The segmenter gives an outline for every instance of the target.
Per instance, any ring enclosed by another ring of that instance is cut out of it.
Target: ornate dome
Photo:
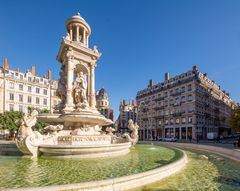
[[[101,88],[98,93],[97,95],[97,99],[100,99],[98,100],[103,99],[107,99],[108,101],[108,95],[105,89],[103,88]]]
[[[87,22],[85,21],[83,17],[81,17],[80,13],[77,13],[77,14],[68,19],[66,22],[67,31],[69,32],[71,24],[72,25],[76,25],[76,24],[81,26],[85,28],[89,36],[91,32],[91,29]]]

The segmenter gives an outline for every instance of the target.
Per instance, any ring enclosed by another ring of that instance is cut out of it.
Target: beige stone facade
[[[137,118],[137,105],[136,101],[132,100],[131,99],[128,103],[126,100],[124,100],[120,102],[119,111],[119,116],[117,120],[118,131],[122,133],[129,132],[128,123],[129,120],[132,119],[134,123],[136,122]]]
[[[153,140],[159,138],[168,138],[175,137],[181,140],[194,139],[192,140],[201,139],[206,139],[208,134],[212,133],[218,136],[225,135],[230,131],[229,120],[232,110],[235,106],[235,104],[227,92],[221,89],[221,87],[215,83],[215,81],[209,79],[207,74],[201,73],[195,65],[192,70],[174,77],[170,78],[169,72],[165,74],[165,81],[154,85],[151,79],[148,87],[138,92],[136,98],[138,105],[138,125],[140,126],[139,131],[140,140]]]
[[[4,59],[3,65],[0,69],[0,113],[7,111],[19,111],[27,113],[30,108],[37,108],[41,110],[45,109],[49,110],[53,112],[55,107],[54,103],[58,103],[55,98],[52,94],[56,89],[57,85],[57,81],[51,80],[51,73],[49,70],[47,75],[44,77],[37,76],[36,72],[36,68],[33,66],[30,71],[24,72],[19,71],[21,70],[16,70],[10,69],[7,59]]]

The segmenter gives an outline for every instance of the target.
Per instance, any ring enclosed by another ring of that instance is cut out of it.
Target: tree
[[[0,115],[0,129],[7,130],[9,130],[10,134],[10,137],[13,137],[15,133],[14,132],[19,130],[20,124],[18,122],[25,114],[21,112],[15,111],[7,111],[9,112],[5,112],[1,114]],[[46,127],[48,124],[44,122],[38,121],[37,122],[33,128],[38,131],[41,132],[43,131],[44,127]]]
[[[18,127],[17,121],[21,119],[22,118],[24,114],[22,112],[12,111],[8,111],[10,112],[6,112],[2,114],[0,114],[0,129],[6,129],[10,131],[13,131],[18,130],[19,126]]]
[[[237,106],[233,111],[233,112],[230,119],[230,123],[231,127],[237,131],[240,131],[240,106]]]

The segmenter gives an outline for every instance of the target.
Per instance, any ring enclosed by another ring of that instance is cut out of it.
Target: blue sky
[[[156,83],[163,81],[166,70],[173,76],[191,69],[193,65],[198,65],[202,73],[208,73],[210,78],[215,80],[223,89],[227,90],[235,101],[240,102],[240,1],[236,0],[142,0],[101,0],[72,1],[42,0],[36,1],[0,0],[0,61],[7,56],[12,68],[19,68],[24,71],[32,65],[36,65],[39,76],[45,74],[49,67],[53,72],[53,78],[58,79],[60,64],[55,60],[60,44],[62,36],[66,34],[65,23],[67,18],[79,12],[91,26],[92,32],[90,39],[90,47],[96,44],[102,55],[96,69],[96,89],[104,87],[108,92],[113,110],[114,109],[116,119],[120,98],[134,99],[137,91],[146,87],[150,78]]]

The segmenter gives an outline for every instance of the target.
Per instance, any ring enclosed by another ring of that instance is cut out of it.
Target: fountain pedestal
[[[88,37],[90,36],[91,30],[86,21],[78,14],[68,19],[66,23],[67,34],[63,39],[56,59],[61,63],[60,77],[56,94],[61,100],[59,115],[42,115],[38,116],[39,120],[44,121],[51,124],[45,129],[51,131],[45,135],[32,131],[32,127],[35,125],[37,116],[35,110],[33,115],[25,116],[22,121],[21,127],[18,135],[17,144],[22,152],[33,155],[34,157],[42,155],[49,157],[78,158],[87,158],[107,156],[116,156],[128,153],[130,147],[136,143],[138,138],[136,135],[138,126],[131,123],[130,128],[136,127],[130,135],[126,134],[123,136],[118,137],[112,134],[113,129],[107,128],[109,132],[102,132],[102,126],[108,126],[114,124],[111,120],[106,118],[98,112],[96,108],[95,79],[95,71],[96,63],[101,54],[94,45],[93,49],[88,47]]]

